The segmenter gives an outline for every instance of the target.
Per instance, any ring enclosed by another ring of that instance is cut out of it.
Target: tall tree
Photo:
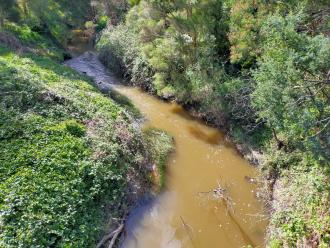
[[[282,136],[288,143],[305,150],[311,151],[321,156],[330,156],[330,141],[329,137],[330,129],[330,54],[330,40],[322,35],[311,37],[305,33],[297,31],[299,24],[303,19],[300,15],[290,15],[283,17],[277,14],[269,18],[261,31],[264,41],[261,48],[262,55],[258,61],[259,67],[254,73],[254,77],[257,83],[256,88],[253,94],[253,102],[259,111],[260,117],[267,121],[268,125],[277,133],[282,134]]]

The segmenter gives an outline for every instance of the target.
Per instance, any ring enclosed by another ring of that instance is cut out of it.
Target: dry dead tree
[[[124,224],[121,224],[115,232],[109,244],[108,248],[112,248],[113,247],[118,236],[122,231],[124,227]]]
[[[212,194],[212,198],[223,202],[227,211],[227,213],[231,220],[233,224],[237,227],[241,234],[243,239],[249,244],[253,244],[252,245],[254,248],[255,246],[252,239],[250,238],[248,234],[236,219],[235,220],[234,213],[233,202],[232,198],[228,195],[228,189],[227,191],[228,186],[221,187],[220,181],[217,181],[218,186],[212,190],[207,192],[199,192],[199,194]]]
[[[112,248],[115,243],[116,240],[118,236],[122,231],[124,227],[124,223],[120,224],[118,228],[110,233],[104,236],[101,240],[97,245],[96,248],[100,248],[103,247],[106,242],[111,239],[111,240],[109,244],[108,248]]]

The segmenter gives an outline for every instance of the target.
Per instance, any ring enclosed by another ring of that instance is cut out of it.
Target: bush
[[[322,169],[314,167],[306,158],[299,161],[300,167],[288,170],[282,170],[281,174],[281,178],[276,184],[274,194],[273,212],[270,227],[270,233],[271,247],[287,247],[302,246],[305,244],[315,245],[315,242],[320,247],[325,247],[329,244],[330,238],[329,230],[330,226],[329,209],[329,189],[327,186],[327,179],[326,172]],[[300,158],[303,156],[300,153]]]
[[[139,53],[139,47],[137,41],[137,37],[134,31],[127,27],[123,25],[119,25],[113,29],[104,30],[100,40],[97,45],[97,49],[99,50],[100,54],[100,59],[104,62],[107,67],[119,75],[123,76],[133,84],[138,85],[145,88],[150,88],[153,75],[153,73],[145,58]]]
[[[146,150],[149,155],[151,161],[153,161],[157,169],[155,178],[153,178],[154,182],[158,186],[158,190],[162,189],[165,184],[165,179],[166,167],[167,159],[169,155],[173,150],[173,138],[164,132],[164,131],[152,128],[147,128],[149,129],[144,130],[143,135],[145,142],[146,146]]]
[[[310,37],[304,33],[297,32],[296,28],[299,24],[302,18],[299,14],[282,17],[278,15],[270,16],[262,30],[265,39],[262,48],[262,55],[259,60],[259,67],[255,70],[254,75],[256,82],[256,87],[252,95],[253,101],[253,105],[257,108],[259,116],[265,120],[270,128],[275,132],[284,137],[285,143],[301,149],[305,151],[312,151],[319,160],[325,160],[330,157],[329,150],[330,145],[329,134],[330,129],[329,122],[325,121],[330,117],[330,109],[328,104],[329,98],[328,93],[329,89],[323,80],[326,80],[330,61],[330,40],[323,36]]]
[[[6,22],[3,28],[4,32],[19,39],[19,40],[25,48],[28,47],[36,53],[36,54],[45,55],[52,58],[57,60],[62,61],[63,59],[64,50],[55,45],[52,39],[44,35],[40,34],[40,30],[36,31],[25,24],[21,25],[11,22]]]
[[[103,30],[105,28],[106,28],[109,18],[106,16],[101,16],[97,21],[96,31],[99,32]]]

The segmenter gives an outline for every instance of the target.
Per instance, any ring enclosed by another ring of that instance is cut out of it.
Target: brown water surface
[[[257,186],[246,181],[245,177],[258,177],[258,171],[244,160],[229,143],[224,140],[224,135],[216,129],[207,126],[193,118],[178,105],[174,103],[166,103],[135,88],[118,86],[118,81],[99,61],[96,54],[92,52],[87,52],[82,55],[66,62],[65,64],[80,72],[92,77],[99,88],[104,92],[113,87],[122,94],[130,98],[148,120],[145,125],[165,130],[175,138],[175,153],[169,158],[165,192],[158,197],[151,206],[145,207],[143,212],[130,219],[138,227],[125,231],[129,234],[121,247],[126,248],[233,248],[251,245],[255,247],[264,247],[263,243],[267,222],[264,218],[262,205],[255,197]]]
[[[159,196],[157,203],[153,205],[152,209],[144,214],[133,234],[125,243],[124,248],[159,248],[190,247],[194,248],[241,247],[249,245],[256,247],[263,247],[264,236],[267,223],[263,215],[262,204],[255,198],[256,186],[246,182],[245,177],[254,177],[258,176],[257,170],[248,164],[224,138],[223,134],[191,117],[178,105],[174,103],[166,103],[135,88],[120,86],[116,86],[116,90],[131,99],[147,119],[145,127],[155,127],[166,131],[175,138],[175,152],[168,161],[168,168],[165,193]],[[220,186],[224,191],[213,192],[213,190]]]

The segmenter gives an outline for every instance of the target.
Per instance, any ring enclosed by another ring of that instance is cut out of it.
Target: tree
[[[252,0],[244,1],[246,0],[236,0],[232,5],[230,15],[230,30],[229,37],[231,44],[231,53],[230,58],[232,63],[240,63],[244,65],[249,65],[254,62],[257,56],[258,52],[258,32],[260,27],[260,23],[264,14],[264,9],[258,1]]]
[[[262,55],[258,61],[259,67],[254,73],[254,78],[256,81],[256,87],[253,96],[253,101],[254,105],[259,111],[260,117],[265,120],[273,130],[275,135],[280,134],[287,144],[291,144],[304,150],[309,150],[320,156],[329,156],[330,141],[329,137],[330,129],[330,82],[329,78],[330,50],[330,40],[322,35],[311,37],[305,33],[296,31],[299,24],[303,19],[300,14],[293,15],[291,14],[285,17],[275,14],[268,19],[261,31],[264,41],[261,48]]]
[[[103,5],[105,8],[105,13],[110,19],[112,25],[116,25],[122,21],[129,7],[129,4],[127,0],[102,0]]]

